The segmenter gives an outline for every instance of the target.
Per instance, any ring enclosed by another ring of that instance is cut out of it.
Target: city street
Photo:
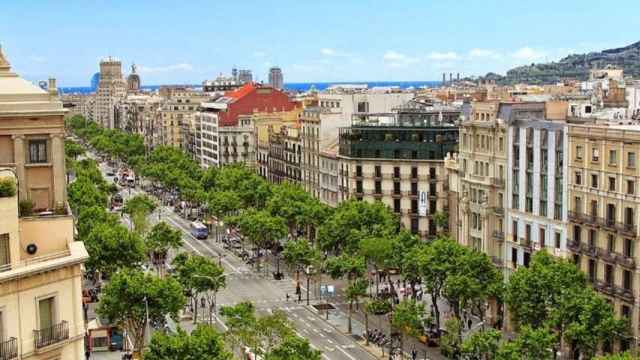
[[[189,221],[184,219],[174,212],[172,207],[162,206],[148,217],[152,224],[161,220],[182,231],[185,251],[220,260],[227,276],[227,286],[217,294],[218,306],[233,305],[243,301],[250,301],[254,303],[259,314],[267,314],[275,310],[281,310],[285,312],[300,336],[308,338],[313,347],[322,350],[324,359],[333,360],[378,359],[355,339],[345,334],[325,319],[325,312],[319,313],[312,307],[307,307],[305,302],[297,303],[295,293],[295,284],[293,279],[288,277],[282,280],[274,280],[270,275],[265,275],[265,270],[258,273],[254,272],[251,267],[231,252],[223,248],[221,243],[216,243],[214,239],[198,240],[190,234]],[[138,189],[122,188],[121,193],[125,201],[130,197],[144,193]],[[101,163],[100,168],[107,181],[113,181],[113,177],[105,175],[109,167]],[[217,326],[223,330],[227,328],[218,316],[214,314],[214,319]],[[187,329],[193,326],[191,321],[182,321],[181,326]],[[354,333],[358,327],[354,323]],[[123,220],[128,223],[126,216]],[[205,322],[209,318],[207,313]],[[287,293],[290,297],[287,301]],[[334,317],[330,313],[330,319]]]

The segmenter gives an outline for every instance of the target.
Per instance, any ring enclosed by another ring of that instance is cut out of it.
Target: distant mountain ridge
[[[481,78],[485,80],[494,80],[499,84],[512,84],[519,83],[542,84],[554,83],[566,79],[573,79],[584,80],[588,79],[590,70],[596,68],[603,68],[609,65],[623,68],[626,76],[640,77],[640,41],[624,47],[577,55],[579,54],[570,55],[556,62],[526,65],[517,67],[507,71],[506,76],[490,73]]]

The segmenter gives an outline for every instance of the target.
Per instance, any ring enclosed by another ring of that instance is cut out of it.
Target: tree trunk
[[[369,331],[369,320],[367,311],[364,311],[365,323],[365,342],[368,347],[369,343],[369,335],[368,337]]]
[[[434,310],[434,314],[436,321],[436,331],[439,336],[440,334],[440,317],[439,310],[437,302],[438,298],[435,292],[433,291],[432,290],[431,295],[432,305]]]
[[[310,304],[310,283],[309,274],[306,274],[306,301],[308,307]]]
[[[353,301],[350,301],[349,303],[348,322],[348,333],[351,334],[352,332],[352,317],[353,305]]]

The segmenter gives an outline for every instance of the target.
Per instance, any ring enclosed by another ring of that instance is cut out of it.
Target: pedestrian
[[[288,302],[290,298],[290,296],[287,292],[286,294],[286,301]]]
[[[91,354],[89,349],[88,348],[85,352],[85,356],[86,360],[89,360],[90,358],[90,356]]]
[[[413,348],[411,353],[412,359],[413,360],[417,360],[417,352],[415,348]]]
[[[467,321],[468,329],[469,330],[471,330],[472,322],[472,320],[470,316]]]

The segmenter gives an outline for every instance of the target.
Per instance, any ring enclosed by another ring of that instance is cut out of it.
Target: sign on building
[[[428,201],[427,192],[423,191],[421,191],[419,197],[419,201],[418,208],[419,216],[423,217],[427,216],[428,210]]]

